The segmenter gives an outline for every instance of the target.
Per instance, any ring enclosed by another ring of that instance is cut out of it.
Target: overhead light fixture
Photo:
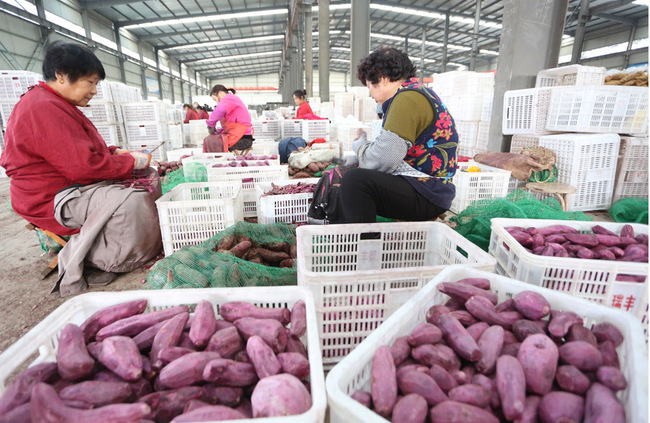
[[[330,61],[333,61],[346,63],[350,63],[350,60],[338,59],[330,59]]]
[[[379,4],[370,4],[370,9],[380,10],[422,17],[427,17],[436,20],[447,18],[444,14],[413,9],[402,7],[391,6]],[[474,19],[451,14],[450,17],[450,21],[467,24],[468,25],[474,25]],[[500,29],[503,25],[495,23],[483,21],[479,21],[480,26],[495,28]]]
[[[273,51],[267,52],[246,54],[227,56],[222,56],[186,62],[186,63],[190,63],[190,62],[194,64],[198,63],[202,63],[215,62],[225,60],[234,60],[250,58],[257,57],[262,57],[274,55],[278,54],[282,54],[282,50]]]
[[[374,33],[370,33],[371,37],[396,41],[403,42],[405,38],[391,35],[382,34]],[[471,50],[471,48],[464,46],[452,44],[448,44],[447,48],[460,50],[465,51]],[[430,41],[425,41],[425,46],[428,45],[436,47],[444,47],[443,43],[436,42]],[[419,39],[408,38],[408,42],[411,44],[421,44],[423,40]]]
[[[225,20],[245,18],[264,16],[272,15],[287,14],[289,10],[285,9],[276,9],[260,11],[246,12],[223,14],[214,14],[198,17],[175,19],[162,19],[158,21],[131,25],[125,25],[121,28],[131,29],[129,28],[139,28],[154,27],[166,25],[175,25],[189,23],[194,23],[219,20]]]
[[[648,0],[636,0],[632,2],[634,4],[648,7],[650,5],[650,1]]]
[[[278,39],[284,39],[284,35],[280,34],[281,35],[275,35],[245,38],[225,40],[208,42],[191,44],[180,46],[171,47],[164,50],[170,50],[187,49],[203,47],[224,45],[235,44],[240,44],[252,42],[271,40]]]

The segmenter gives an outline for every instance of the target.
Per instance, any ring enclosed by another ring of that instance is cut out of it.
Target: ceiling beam
[[[248,13],[253,12],[263,12],[281,9],[281,7],[260,7],[262,8],[246,9],[240,9],[224,11],[217,13],[208,14],[204,13],[185,14],[163,17],[151,18],[147,19],[129,20],[118,21],[114,22],[115,27],[121,27],[144,24],[160,22],[163,26],[165,21],[181,19],[203,18],[210,17],[218,18],[222,15],[227,14]]]
[[[606,12],[610,10],[622,7],[629,4],[635,0],[613,0],[615,1],[610,1],[600,5],[589,8],[589,15],[596,15],[600,13]]]
[[[396,24],[401,25],[408,25],[413,26],[405,20],[400,20],[380,18],[371,18],[371,21],[382,21]],[[431,26],[426,28],[427,32],[427,40],[433,31],[438,32],[444,31],[444,28],[439,28],[435,26]],[[480,38],[496,40],[500,39],[500,37],[481,34],[479,33],[478,35]],[[466,31],[451,30],[450,28],[449,33],[465,35],[471,35]],[[441,24],[444,25],[444,21],[442,21]]]
[[[194,42],[192,43],[188,42],[181,44],[163,45],[157,46],[158,49],[163,50],[180,47],[201,44],[209,44],[214,42],[227,41],[237,42],[243,40],[248,40],[237,44],[239,45],[266,41],[264,37],[276,36],[285,34],[265,34],[263,35],[253,35],[249,37],[237,38],[238,39],[232,38],[217,40],[212,40],[208,39],[201,42]],[[219,47],[217,46],[209,46],[203,47],[199,46],[191,47],[197,49],[204,48]],[[251,38],[258,38],[255,40],[249,40]],[[280,39],[277,40],[280,41]]]
[[[203,71],[209,72],[211,70],[222,69],[236,67],[242,67],[242,63],[235,63],[237,61],[229,62],[230,66],[216,63],[216,67],[213,62],[210,67],[202,66],[194,68],[196,70],[200,72]],[[274,64],[280,64],[280,58],[276,58],[272,60],[268,60],[258,59],[258,62],[251,62],[250,65],[244,65],[243,67],[245,68],[253,66],[260,66]],[[245,60],[244,59],[240,59],[236,61]]]
[[[611,21],[622,23],[630,26],[634,24],[634,20],[635,19],[631,18],[604,13],[599,13],[592,16],[597,17]]]
[[[443,15],[443,16],[447,13],[449,13],[451,17],[459,17],[471,19],[473,21],[475,18],[475,14],[471,13],[464,13],[454,12],[448,9],[447,10],[443,9],[424,7],[419,7],[417,9],[425,12],[436,13]],[[372,5],[381,5],[394,7],[405,8],[404,3],[394,2],[385,2],[387,1],[375,2],[373,0]],[[500,25],[502,22],[499,20],[488,18],[481,17],[481,21]],[[371,9],[371,14],[373,10],[379,10],[377,9]]]
[[[82,7],[90,10],[94,10],[104,8],[108,8],[113,6],[129,4],[135,3],[139,3],[143,1],[117,0],[97,0],[93,1],[87,1],[81,2]]]
[[[166,32],[155,34],[149,34],[137,35],[138,39],[142,41],[146,41],[150,42],[158,39],[163,38],[175,36],[190,35],[197,34],[197,30],[180,31]],[[251,28],[251,24],[247,23],[246,24],[230,25],[226,25],[214,28],[209,28],[201,29],[200,32],[208,33],[221,31],[222,30],[227,30],[247,28]],[[286,17],[281,20],[277,20],[273,21],[265,22],[264,25],[282,25],[286,24]]]

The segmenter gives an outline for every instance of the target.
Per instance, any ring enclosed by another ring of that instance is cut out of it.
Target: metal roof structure
[[[106,17],[117,27],[126,28],[134,35],[209,78],[219,75],[228,77],[269,73],[279,73],[287,46],[303,38],[303,21],[306,8],[312,7],[311,19],[313,35],[313,68],[318,68],[318,2],[299,3],[295,0],[150,0],[138,1],[116,0],[85,0],[81,5]],[[407,49],[420,67],[423,33],[425,41],[424,64],[426,72],[439,71],[443,53],[442,44],[447,16],[449,16],[447,60],[453,64],[469,65],[473,39],[477,0],[418,0],[370,2],[371,50],[381,45],[392,45]],[[591,0],[589,4],[589,20],[585,23],[586,38],[632,27],[648,17],[648,7],[631,0]],[[330,6],[330,71],[348,72],[350,67],[350,2],[331,1]],[[490,59],[498,55],[503,7],[503,0],[482,0],[478,32],[478,61]],[[581,0],[570,0],[565,28],[565,35],[574,36],[579,23]],[[294,36],[288,35],[291,21]]]

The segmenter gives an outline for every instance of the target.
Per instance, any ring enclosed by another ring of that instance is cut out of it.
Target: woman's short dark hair
[[[47,49],[44,60],[42,70],[45,81],[52,81],[57,79],[56,73],[59,72],[68,76],[70,82],[74,83],[80,78],[97,74],[101,80],[105,79],[106,74],[103,66],[94,53],[86,47],[78,44],[62,42],[60,39],[51,43]]]
[[[357,77],[365,86],[368,80],[371,84],[376,84],[382,77],[386,77],[391,81],[396,81],[413,77],[416,75],[416,68],[411,61],[406,53],[393,47],[380,47],[362,60],[357,68]]]
[[[210,95],[215,95],[219,92],[224,92],[228,93],[229,92],[233,94],[237,93],[236,92],[233,88],[227,88],[223,85],[219,85],[221,84],[213,86]]]
[[[306,90],[297,90],[293,92],[293,96],[294,96],[300,99],[304,99],[307,93]]]

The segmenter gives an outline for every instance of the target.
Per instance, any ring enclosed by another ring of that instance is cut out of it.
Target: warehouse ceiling
[[[139,1],[113,0],[86,0],[82,5],[104,16],[161,51],[211,79],[217,78],[280,72],[283,53],[289,43],[302,49],[305,13],[307,7],[312,7],[311,17],[313,36],[313,66],[318,69],[318,2],[308,2],[303,6],[292,0],[161,0]],[[370,2],[371,50],[382,45],[388,45],[407,48],[419,69],[421,65],[423,30],[425,34],[424,68],[427,73],[440,71],[445,18],[449,13],[448,64],[447,70],[453,70],[459,65],[469,66],[473,39],[476,4],[475,0],[409,0]],[[647,19],[648,7],[631,0],[590,0],[590,18],[586,26],[586,38],[631,27],[639,19]],[[350,46],[350,3],[330,1],[330,71],[349,72]],[[479,53],[476,60],[484,61],[495,57],[498,53],[503,7],[503,0],[482,0],[478,38]],[[570,0],[564,36],[574,36],[578,23],[580,0]],[[290,9],[295,6],[294,37],[287,38],[290,16]]]

